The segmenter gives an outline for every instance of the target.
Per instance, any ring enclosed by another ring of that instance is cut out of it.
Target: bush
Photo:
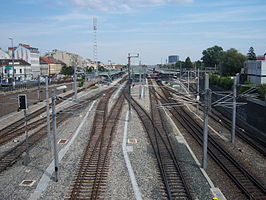
[[[84,81],[82,79],[80,82],[79,80],[79,84],[78,87],[82,87],[84,85]]]
[[[97,86],[93,86],[88,89],[90,90],[97,89],[99,87]]]
[[[260,85],[258,89],[259,97],[260,99],[265,100],[266,88],[266,84],[261,84],[263,85]]]
[[[217,85],[223,88],[228,90],[232,88],[233,82],[233,80],[229,77],[221,77],[215,74],[210,74],[209,79],[210,77],[210,83],[216,85]]]
[[[216,85],[218,85],[219,77],[217,74],[210,74],[209,79],[210,79],[210,83]]]

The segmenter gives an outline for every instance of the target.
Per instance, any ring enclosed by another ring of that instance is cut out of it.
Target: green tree
[[[246,58],[243,54],[239,53],[236,49],[232,48],[223,53],[221,65],[221,72],[223,76],[233,76],[237,73],[239,73],[241,69],[244,65],[244,60],[245,62]]]
[[[192,68],[193,66],[193,65],[189,57],[187,57],[184,64],[185,66],[183,67],[188,68]]]
[[[181,68],[185,66],[183,61],[179,61],[175,63],[174,67],[175,69],[179,69],[181,65]]]
[[[195,61],[194,63],[196,67],[197,68],[201,68],[202,64],[203,63],[199,60]]]
[[[254,48],[252,47],[250,47],[248,52],[247,55],[247,59],[250,60],[256,60],[256,55],[254,51]]]
[[[219,46],[214,46],[212,47],[211,47],[205,50],[203,50],[202,55],[203,55],[201,59],[204,64],[205,67],[215,67],[215,65],[219,66],[219,64],[220,64],[223,52],[223,48]]]
[[[74,70],[71,66],[67,67],[69,66],[63,66],[60,72],[60,74],[69,75],[73,75],[74,74]]]
[[[94,67],[92,66],[90,67],[88,67],[86,71],[89,72],[93,72],[94,71]]]
[[[105,72],[103,71],[108,71],[102,66],[98,66],[98,71]]]

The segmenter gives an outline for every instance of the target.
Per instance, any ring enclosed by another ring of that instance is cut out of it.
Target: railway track
[[[9,167],[10,167],[19,160],[22,154],[26,151],[25,146],[25,140],[23,140],[14,147],[4,152],[0,156],[0,173],[1,173]],[[99,98],[104,95],[108,90],[107,91],[102,91],[91,97],[87,98],[83,101],[78,104],[75,104],[67,108],[61,112],[56,114],[58,118],[57,122],[57,126],[61,124],[64,121],[72,116],[73,110],[81,110],[85,108],[91,102]],[[34,145],[47,136],[47,132],[45,124],[46,120],[38,120],[29,124],[33,129],[37,127],[41,127],[38,129],[32,131],[34,131],[29,137],[29,147],[30,149],[34,147]],[[19,129],[15,129],[13,133],[16,136],[9,136],[9,140],[12,137],[17,137],[19,134],[24,133],[25,127],[20,127]],[[123,78],[119,83],[125,82]],[[64,99],[59,99],[60,102]],[[17,131],[21,131],[19,133],[15,132]],[[114,88],[109,89],[109,90],[113,90]],[[0,141],[3,141],[2,137]],[[71,113],[67,112],[71,111]]]
[[[88,143],[81,159],[79,165],[75,178],[65,199],[103,199],[105,190],[111,152],[111,147],[113,139],[115,136],[115,131],[117,124],[118,119],[122,109],[124,100],[124,96],[120,94],[119,98],[111,109],[108,116],[108,102],[110,98],[114,91],[114,89],[102,97],[97,107],[97,111],[95,115],[92,128],[90,132]]]
[[[260,182],[241,166],[241,164],[234,159],[220,144],[216,142],[214,138],[209,134],[208,141],[208,153],[211,157],[223,170],[237,186],[248,199],[257,200],[266,200],[266,190],[264,186]],[[190,114],[186,112],[186,110],[181,107],[177,108],[175,106],[168,110],[170,111],[174,120],[179,122],[192,136],[201,146],[202,144],[202,137],[203,129],[193,118]],[[161,89],[165,95],[160,97],[160,101],[164,103],[175,103],[170,92],[163,87]]]
[[[165,126],[162,120],[160,111],[156,107],[157,103],[156,99],[151,92],[151,111],[152,109],[151,117],[133,98],[132,102],[132,106],[137,113],[139,117],[142,122],[147,133],[153,149],[157,162],[160,173],[164,187],[163,194],[164,199],[192,199],[192,195],[186,182],[185,178],[184,173],[181,169],[179,162],[178,162],[169,137],[165,129]],[[151,90],[155,90],[152,87]]]
[[[260,140],[259,138],[252,136],[254,134],[243,132],[242,128],[236,125],[236,136],[240,138],[255,150],[261,154],[265,157],[266,157],[266,141]],[[212,108],[210,114],[209,112],[209,117],[221,125],[225,128],[230,132],[231,130],[231,120],[227,118],[227,117],[223,115],[214,108]],[[178,95],[182,95],[181,93],[175,90],[168,87],[166,87],[167,90],[174,94]],[[201,103],[199,107],[201,111],[204,111],[204,108],[202,104]],[[193,92],[193,87],[191,87],[190,88]],[[190,98],[191,100],[191,96],[186,98]]]
[[[22,154],[26,151],[25,146],[25,140],[23,140],[14,147],[7,151],[3,153],[0,157],[0,173],[7,169],[7,168],[12,166],[15,162],[19,160]],[[29,137],[29,147],[30,149],[34,147],[38,142],[47,136],[47,134],[46,119],[42,119],[36,121],[29,124],[30,128],[34,131]],[[76,104],[69,107],[65,109],[65,111],[72,110],[80,110],[84,109],[89,103],[103,95],[99,94],[87,99],[84,103],[80,104]],[[64,121],[71,117],[72,115],[68,113],[63,111],[59,113],[57,113],[57,126],[58,126]],[[20,132],[14,132],[15,135],[21,134],[25,132],[25,127],[21,128],[23,129],[17,130],[15,130]],[[12,137],[14,136],[9,136]]]
[[[5,144],[15,138],[22,135],[24,132],[25,129],[24,122],[25,124],[24,119],[21,119],[14,122],[8,126],[0,130],[0,146]],[[46,123],[46,118],[43,118],[35,120],[35,118],[39,117],[40,115],[46,111],[46,106],[35,111],[27,116],[28,122],[28,129],[29,131],[34,129],[39,126],[45,123]],[[64,101],[64,99],[70,98],[75,93],[71,93],[62,98],[58,98],[56,102],[56,104],[58,104]],[[86,88],[80,89],[77,91],[80,92],[94,85],[95,84],[92,84]],[[34,122],[29,122],[32,121]]]

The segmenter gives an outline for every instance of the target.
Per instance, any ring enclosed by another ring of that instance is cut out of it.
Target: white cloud
[[[46,17],[49,19],[50,19],[63,22],[63,21],[76,20],[91,20],[92,18],[92,16],[90,15],[83,14],[76,12],[71,12],[73,13],[68,13],[64,15],[57,15]]]
[[[161,6],[161,5],[174,4],[191,3],[195,0],[126,0],[128,1],[122,0],[70,0],[73,4],[79,7],[91,9],[94,9],[102,11],[128,11],[132,10],[136,8],[144,7]]]

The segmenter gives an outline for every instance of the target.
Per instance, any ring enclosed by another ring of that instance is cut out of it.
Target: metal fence
[[[44,82],[34,81],[30,81],[28,82],[19,82],[14,85],[16,86],[14,86],[11,84],[1,84],[0,88],[0,92],[9,92],[19,90],[28,89],[38,87],[40,87],[45,84]],[[72,82],[72,79],[66,79],[60,80],[50,79],[49,81],[49,85],[59,84],[63,83]]]

